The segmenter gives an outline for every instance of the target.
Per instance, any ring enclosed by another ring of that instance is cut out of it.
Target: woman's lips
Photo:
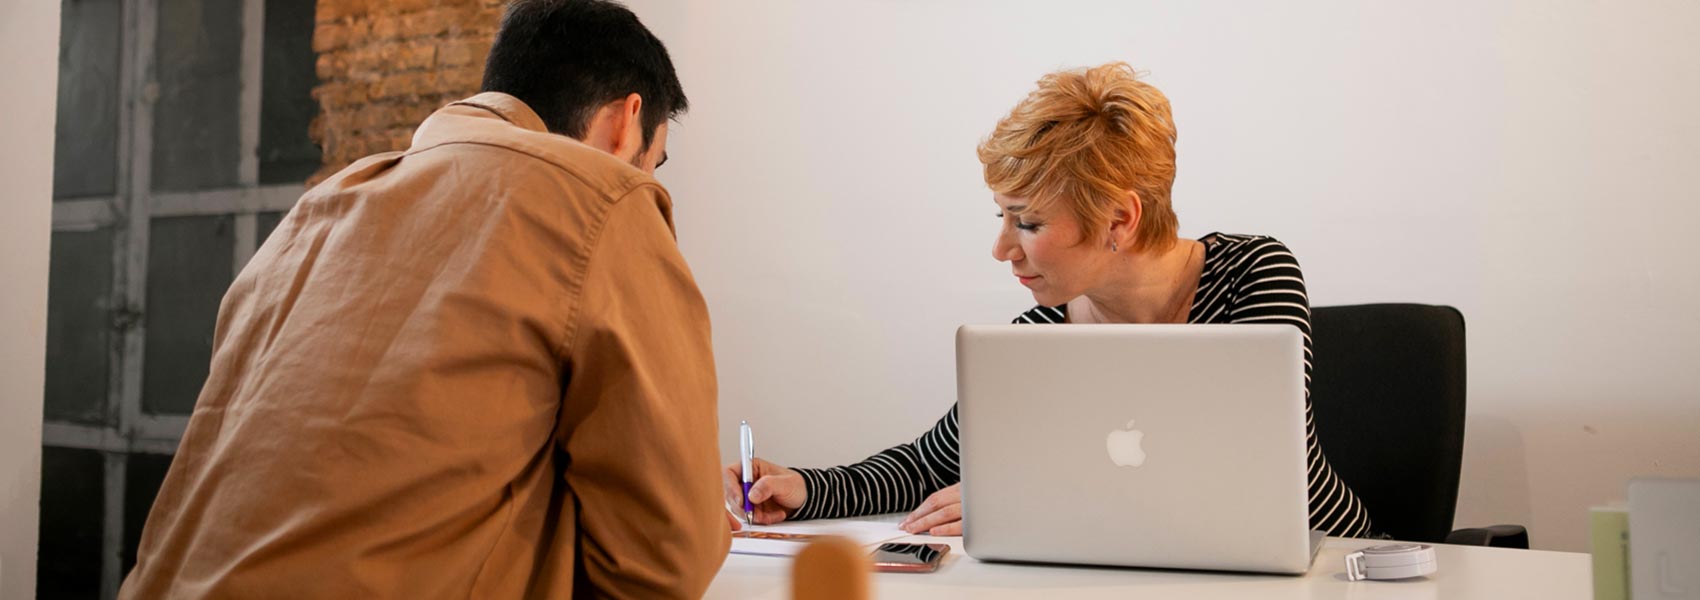
[[[1040,276],[1031,276],[1015,275],[1018,279],[1023,285],[1027,285],[1040,278]]]

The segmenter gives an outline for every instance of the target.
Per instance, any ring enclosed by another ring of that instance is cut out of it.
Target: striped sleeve
[[[796,520],[846,517],[909,511],[940,489],[960,482],[958,407],[954,403],[949,411],[925,434],[911,443],[890,448],[856,464],[824,469],[796,468],[806,482],[806,501],[791,518]],[[1012,324],[1055,324],[1065,322],[1065,313],[1061,307],[1036,306],[1013,319]]]
[[[806,483],[806,500],[791,519],[837,518],[906,511],[913,509],[934,492],[960,481],[957,409],[954,404],[932,429],[911,443],[892,447],[856,464],[822,469],[796,468]]]
[[[1317,438],[1310,402],[1310,385],[1312,366],[1312,349],[1309,302],[1301,270],[1296,258],[1284,244],[1271,238],[1255,238],[1246,241],[1248,248],[1234,270],[1239,272],[1233,300],[1226,305],[1226,321],[1232,323],[1275,323],[1290,324],[1300,329],[1303,336],[1303,351],[1305,386],[1305,424],[1309,485],[1309,516],[1312,528],[1340,537],[1363,537],[1369,535],[1371,525],[1367,511],[1351,488],[1338,477],[1328,462]]]

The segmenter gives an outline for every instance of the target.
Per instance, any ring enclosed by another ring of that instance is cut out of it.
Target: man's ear
[[[643,101],[641,96],[634,92],[614,104],[615,108],[614,130],[618,133],[613,142],[612,154],[629,161],[643,149],[643,135],[641,114]]]
[[[1138,226],[1142,218],[1142,204],[1137,191],[1127,190],[1116,209],[1112,212],[1109,224],[1109,241],[1120,248],[1131,248],[1135,239]]]

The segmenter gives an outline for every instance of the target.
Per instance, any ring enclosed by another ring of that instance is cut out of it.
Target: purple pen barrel
[[[749,498],[749,497],[753,482],[746,481],[742,482],[743,492],[743,509],[745,512],[749,512],[753,511],[753,506]]]

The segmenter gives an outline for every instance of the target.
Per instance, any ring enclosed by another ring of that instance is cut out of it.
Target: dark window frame
[[[146,511],[125,501],[128,496],[151,496],[164,470],[152,467],[133,474],[129,466],[137,460],[156,466],[158,458],[173,455],[189,418],[186,414],[156,414],[145,411],[143,399],[150,234],[157,220],[179,217],[228,218],[232,230],[228,279],[238,274],[261,242],[261,222],[275,223],[276,215],[289,211],[305,188],[299,183],[261,183],[262,116],[274,102],[263,88],[266,61],[276,64],[280,53],[267,48],[265,37],[274,29],[267,16],[303,14],[279,9],[267,10],[267,0],[240,0],[240,86],[234,99],[238,104],[237,176],[233,186],[165,193],[153,189],[155,111],[157,96],[160,0],[108,0],[119,4],[117,153],[112,194],[54,197],[53,229],[56,234],[97,231],[110,232],[111,268],[103,274],[112,280],[107,301],[105,398],[92,415],[74,419],[48,413],[44,420],[43,446],[59,450],[99,452],[103,459],[98,586],[102,598],[115,598]],[[292,48],[281,56],[301,58],[301,40],[278,37]],[[288,88],[269,93],[295,95],[296,89]],[[305,32],[310,50],[311,22]],[[56,165],[56,169],[76,169],[74,165]],[[66,4],[100,0],[64,0]],[[272,0],[278,2],[313,2],[309,0]],[[288,82],[302,84],[299,75]],[[57,474],[43,470],[48,479]],[[299,23],[291,32],[300,35]],[[302,152],[293,157],[300,164]]]

